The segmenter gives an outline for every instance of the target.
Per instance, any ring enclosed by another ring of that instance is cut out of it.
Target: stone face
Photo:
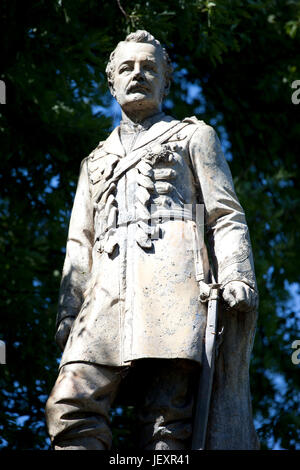
[[[257,440],[252,421],[248,371],[256,320],[257,292],[249,234],[243,210],[236,196],[230,171],[214,129],[193,117],[179,121],[161,112],[162,97],[168,87],[166,58],[159,45],[123,41],[108,66],[111,89],[122,107],[122,123],[82,163],[71,217],[59,299],[57,322],[59,333],[66,318],[74,320],[59,367],[72,363],[89,363],[114,367],[130,366],[137,359],[185,359],[201,365],[208,304],[199,301],[199,283],[210,283],[212,270],[224,290],[224,299],[235,311],[221,312],[220,323],[225,325],[223,342],[217,358],[207,442],[211,449],[257,449]],[[204,205],[204,220],[194,217],[200,205]],[[204,228],[207,233],[207,244],[203,237]],[[212,263],[210,267],[208,253]]]

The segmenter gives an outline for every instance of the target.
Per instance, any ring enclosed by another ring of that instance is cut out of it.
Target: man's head
[[[168,93],[170,86],[172,70],[171,62],[167,53],[160,43],[151,34],[146,31],[139,30],[127,36],[125,40],[119,43],[111,55],[106,69],[109,85],[111,92],[124,110],[132,110],[140,108],[155,108],[159,107],[163,99]]]

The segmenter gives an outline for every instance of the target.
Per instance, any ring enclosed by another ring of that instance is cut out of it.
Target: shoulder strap
[[[183,122],[185,122],[191,124],[195,124],[199,126],[200,125],[204,125],[202,124],[206,125],[206,123],[202,120],[197,120],[199,119],[195,116],[191,116],[191,117],[184,118]]]
[[[114,172],[113,177],[108,180],[104,181],[99,185],[99,189],[96,196],[95,201],[97,203],[110,184],[116,181],[130,168],[134,166],[144,157],[148,154],[150,150],[154,153],[156,152],[156,148],[160,149],[160,145],[168,141],[173,135],[177,133],[190,124],[190,122],[180,121],[171,128],[155,139],[152,145],[146,145],[144,152],[139,148],[130,153],[127,157],[122,158],[116,166]]]

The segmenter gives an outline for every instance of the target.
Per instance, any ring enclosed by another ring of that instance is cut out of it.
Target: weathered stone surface
[[[125,368],[142,359],[180,359],[195,365],[202,365],[203,341],[206,324],[207,304],[199,301],[199,283],[210,283],[212,269],[223,290],[223,297],[232,310],[222,312],[220,321],[224,328],[223,341],[217,357],[207,442],[208,449],[257,449],[257,440],[252,421],[248,371],[256,320],[257,292],[249,234],[243,210],[236,196],[230,171],[214,129],[193,117],[179,121],[161,112],[162,99],[168,89],[170,68],[161,47],[148,33],[138,32],[133,38],[121,43],[111,58],[108,68],[110,89],[122,107],[122,123],[82,163],[70,224],[59,302],[57,341],[64,350],[60,367],[73,363]],[[51,429],[61,429],[50,420],[57,405],[53,391],[47,409]],[[170,448],[184,448],[185,444],[173,443]],[[58,431],[51,436],[54,441],[60,439]],[[204,211],[195,210],[200,203],[204,205]],[[81,426],[74,417],[73,428]],[[197,212],[205,215],[203,220],[196,217]],[[203,236],[204,227],[207,233],[207,244]],[[209,251],[212,266],[208,261]]]

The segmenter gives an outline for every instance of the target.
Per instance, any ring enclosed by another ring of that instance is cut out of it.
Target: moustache
[[[150,90],[149,86],[145,84],[141,84],[137,82],[138,83],[133,83],[127,88],[127,92],[133,92],[144,91],[148,91]]]

